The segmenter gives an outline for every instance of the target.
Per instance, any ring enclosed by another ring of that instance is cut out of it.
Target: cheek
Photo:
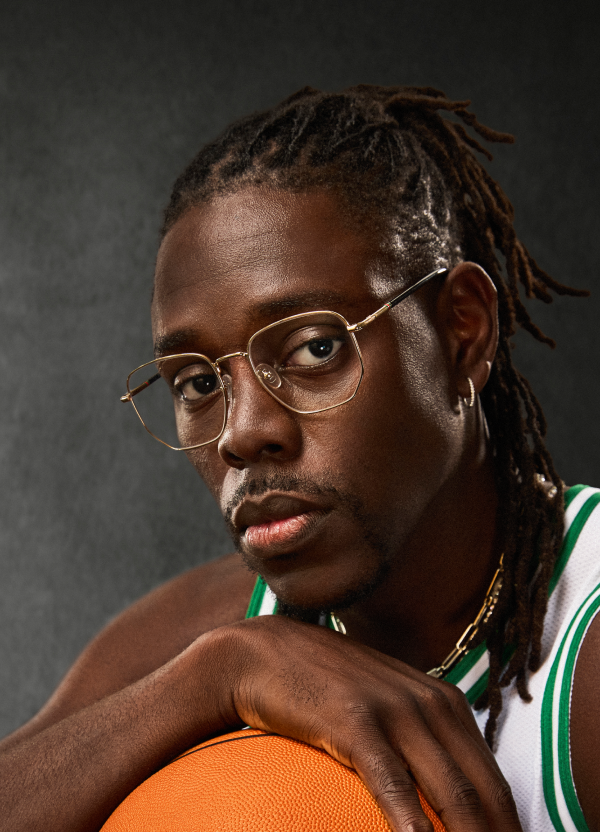
[[[330,425],[322,425],[318,436],[307,428],[305,457],[311,459],[311,467],[320,469],[326,477],[341,482],[342,489],[367,494],[372,508],[395,494],[398,499],[403,499],[412,491],[428,491],[438,483],[446,464],[454,455],[454,435],[432,409],[429,399],[419,401],[407,400],[406,396],[396,397],[391,390],[388,396],[378,400],[365,396],[349,405],[345,413],[330,414]]]
[[[367,344],[364,350],[365,376],[355,400],[331,413],[337,428],[328,431],[329,460],[334,467],[343,466],[346,477],[350,477],[362,490],[366,487],[374,500],[407,504],[419,493],[419,502],[432,496],[456,465],[461,455],[462,435],[457,411],[453,410],[445,359],[437,341],[431,338],[430,329],[422,332],[417,327],[407,338],[406,333],[389,332],[396,344],[385,338],[388,348],[382,351],[380,339],[377,354]],[[385,361],[376,359],[378,355],[386,355]]]
[[[229,469],[222,460],[218,453],[217,444],[213,443],[212,445],[186,452],[186,456],[197,472],[204,481],[215,500],[219,505],[223,480]]]

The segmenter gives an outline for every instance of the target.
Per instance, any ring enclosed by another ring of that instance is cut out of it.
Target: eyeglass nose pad
[[[232,378],[229,374],[225,374],[221,376],[222,381],[225,391],[226,399],[231,407],[233,403],[233,391]]]
[[[282,380],[276,370],[271,366],[265,363],[262,363],[256,366],[255,371],[260,379],[269,386],[276,389],[282,386]]]

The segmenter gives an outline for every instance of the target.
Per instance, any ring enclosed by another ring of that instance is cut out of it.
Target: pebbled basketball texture
[[[391,832],[382,813],[356,773],[337,762],[324,752],[298,741],[251,729],[247,729],[209,740],[191,749],[146,780],[125,799],[103,826],[101,832],[288,832]],[[445,832],[445,827],[420,793],[421,805],[437,832]]]

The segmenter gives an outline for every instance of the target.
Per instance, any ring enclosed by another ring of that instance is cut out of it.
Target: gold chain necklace
[[[479,631],[489,620],[497,604],[503,584],[504,568],[502,554],[498,568],[489,587],[483,604],[475,619],[465,630],[450,653],[440,665],[427,672],[427,674],[435,678],[441,678],[463,657],[470,651],[472,642]],[[333,629],[345,635],[347,630],[341,620],[331,612],[330,617]]]

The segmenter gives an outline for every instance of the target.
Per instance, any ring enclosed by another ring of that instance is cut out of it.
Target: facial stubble
[[[337,509],[348,516],[360,530],[364,548],[364,565],[371,565],[357,579],[353,586],[346,587],[342,593],[333,591],[326,603],[322,602],[315,606],[294,604],[278,595],[278,613],[301,620],[315,622],[323,612],[340,612],[369,599],[385,581],[390,571],[395,551],[390,537],[382,529],[383,524],[380,518],[367,511],[362,500],[355,494],[340,489],[323,480],[317,481],[277,473],[273,475],[249,480],[238,487],[227,505],[224,517],[237,550],[248,570],[256,574],[261,574],[253,559],[245,553],[240,544],[242,537],[232,522],[234,511],[246,496],[260,496],[270,491],[298,493],[316,497],[326,497],[335,501]]]

